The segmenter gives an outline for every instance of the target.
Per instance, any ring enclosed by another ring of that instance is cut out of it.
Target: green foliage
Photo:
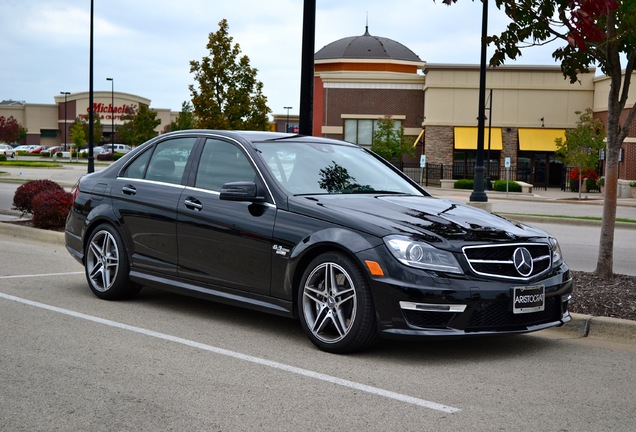
[[[377,128],[373,133],[373,142],[371,150],[387,160],[391,161],[402,158],[402,154],[413,155],[414,149],[404,137],[404,128],[389,116],[383,118],[378,120],[377,124]]]
[[[5,162],[7,161],[7,157],[3,154],[1,154],[0,157],[0,162]]]
[[[182,104],[182,108],[180,113],[177,117],[175,121],[171,122],[164,130],[164,132],[184,130],[194,129],[196,127],[192,104],[188,103],[190,102],[184,101]]]
[[[509,191],[510,192],[521,192],[523,187],[514,181],[507,180],[497,180],[493,182],[493,190],[503,192]]]
[[[17,188],[13,200],[13,208],[24,213],[33,213],[33,208],[32,204],[35,197],[43,191],[52,190],[61,190],[63,193],[64,189],[59,184],[47,179],[41,180],[33,180],[26,182]]]
[[[100,142],[103,136],[103,125],[101,124],[100,115],[93,115],[93,141],[94,145]],[[85,135],[88,140],[89,134],[89,127],[87,121],[81,121],[84,128]]]
[[[161,122],[160,118],[156,120],[157,112],[142,104],[139,108],[129,107],[127,111],[121,118],[126,122],[118,128],[116,136],[118,141],[134,146],[141,144],[158,135],[155,129]]]
[[[565,130],[566,141],[563,141],[560,137],[555,140],[557,157],[561,159],[566,165],[576,167],[578,173],[592,170],[599,164],[599,151],[605,147],[605,135],[603,121],[594,118],[592,109],[588,108],[584,113],[576,112],[579,116],[576,128]],[[596,189],[595,178],[593,184],[587,184],[588,189]],[[577,177],[578,182],[583,180]]]
[[[454,188],[457,189],[471,189],[471,191],[474,187],[474,179],[459,179],[454,182]]]
[[[87,133],[83,123],[78,119],[76,119],[69,129],[69,137],[75,148],[78,149],[85,145],[87,141]]]
[[[61,188],[59,189],[55,188],[53,189],[45,190],[37,194],[32,200],[33,224],[37,228],[58,230],[64,228],[66,218],[71,208],[73,201],[73,197],[71,193],[65,191]]]
[[[210,53],[209,57],[205,57],[199,62],[194,60],[190,62],[190,72],[194,74],[197,85],[190,85],[189,89],[191,93],[197,127],[215,129],[252,130],[268,130],[268,114],[272,111],[266,106],[267,98],[262,94],[263,84],[256,79],[257,69],[250,66],[250,62],[248,56],[240,56],[241,52],[239,44],[233,44],[233,38],[229,36],[227,20],[223,19],[219,23],[219,30],[215,33],[210,33],[208,42],[206,46]]]

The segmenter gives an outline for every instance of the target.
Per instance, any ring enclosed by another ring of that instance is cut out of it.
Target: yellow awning
[[[519,146],[519,151],[547,151],[552,152],[556,151],[555,138],[561,138],[565,142],[565,129],[527,128],[518,128]]]
[[[454,127],[454,148],[458,150],[477,150],[477,139],[478,127]],[[502,150],[502,133],[501,128],[490,128],[490,150]],[[489,136],[489,128],[484,128],[484,150],[488,150]]]

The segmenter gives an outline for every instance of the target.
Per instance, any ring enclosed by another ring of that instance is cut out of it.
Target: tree
[[[189,86],[192,97],[194,112],[198,127],[216,129],[255,130],[267,130],[269,121],[268,114],[272,111],[266,106],[267,98],[262,94],[263,84],[256,79],[257,69],[250,66],[250,62],[247,56],[239,57],[241,53],[240,46],[233,43],[233,38],[228,35],[228,21],[224,19],[219,22],[219,30],[215,33],[210,33],[206,48],[210,50],[210,57],[205,57],[199,62],[194,60],[190,62],[190,72],[194,73],[198,86],[193,85]]]
[[[156,118],[158,113],[142,103],[137,110],[133,107],[128,107],[127,111],[121,118],[126,122],[117,129],[117,140],[132,146],[136,146],[141,144],[158,135],[155,129],[162,121]]]
[[[26,129],[18,123],[18,121],[12,116],[5,118],[4,116],[0,116],[0,142],[11,143],[17,142],[22,139],[26,136]]]
[[[495,51],[490,61],[491,66],[501,65],[506,58],[515,59],[520,56],[522,49],[561,40],[565,45],[553,51],[552,57],[561,64],[562,73],[575,83],[579,74],[589,72],[590,66],[598,65],[603,73],[610,78],[608,98],[605,191],[599,251],[595,273],[606,281],[613,276],[613,253],[618,183],[619,156],[621,147],[636,117],[636,103],[630,107],[626,107],[632,77],[636,61],[636,2],[632,0],[495,0],[497,7],[504,10],[511,22],[499,36],[488,36],[484,42],[495,45]],[[446,4],[454,3],[458,0],[442,0]]]
[[[404,133],[404,129],[402,125],[393,120],[391,116],[387,116],[378,120],[377,127],[373,133],[373,143],[370,149],[382,157],[390,161],[394,161],[401,158],[402,154],[413,155],[413,147],[405,140]]]
[[[93,115],[93,139],[99,143],[103,136],[103,126],[101,123],[99,115]],[[87,120],[82,122],[85,132],[85,136],[89,136],[89,126]]]
[[[556,139],[557,154],[567,166],[576,166],[579,185],[579,200],[581,195],[583,176],[584,172],[595,169],[598,165],[599,159],[599,151],[605,147],[605,132],[603,122],[599,119],[593,119],[593,109],[589,108],[582,112],[575,113],[580,116],[576,128],[565,130],[566,141],[563,141],[561,137]]]
[[[76,119],[69,129],[69,137],[74,146],[77,151],[86,143],[87,138],[87,129],[86,124],[78,119]]]
[[[180,112],[175,121],[172,122],[164,128],[164,132],[193,129],[196,127],[194,115],[192,106],[189,102],[185,101],[182,104],[182,108]]]

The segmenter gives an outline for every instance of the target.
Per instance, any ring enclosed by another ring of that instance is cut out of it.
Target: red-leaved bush
[[[21,211],[24,213],[33,213],[32,203],[35,197],[43,191],[52,190],[56,190],[64,192],[64,189],[58,184],[50,180],[43,179],[45,180],[32,180],[25,183],[18,187],[14,195],[13,202],[14,209]]]
[[[72,194],[61,189],[46,190],[38,194],[32,201],[33,219],[33,225],[38,228],[45,229],[60,229],[64,227],[67,216],[73,203],[73,198]]]

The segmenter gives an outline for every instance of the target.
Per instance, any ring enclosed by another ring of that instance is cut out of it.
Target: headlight
[[[390,251],[399,261],[408,266],[429,270],[450,273],[464,274],[458,262],[452,253],[438,249],[427,243],[417,241],[401,236],[390,236],[383,239]]]
[[[557,240],[554,238],[550,238],[550,241],[552,253],[552,267],[556,267],[560,266],[563,262],[562,251],[561,253],[560,247]]]

